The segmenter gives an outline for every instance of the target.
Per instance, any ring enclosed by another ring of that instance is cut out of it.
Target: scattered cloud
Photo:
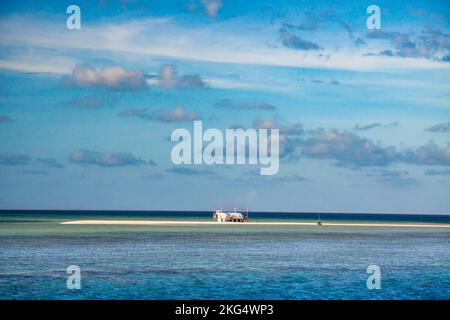
[[[30,164],[31,160],[31,156],[23,154],[5,153],[0,153],[0,165],[26,165]]]
[[[180,107],[178,107],[174,109],[161,109],[156,111],[153,115],[153,119],[158,121],[165,122],[176,122],[191,121],[197,120],[201,119],[199,113],[195,112],[189,112],[184,109]]]
[[[450,122],[446,123],[442,123],[436,124],[424,130],[431,132],[450,132]]]
[[[278,176],[269,180],[272,182],[276,182],[274,183],[280,182],[278,183],[295,182],[300,182],[305,180],[305,178],[304,177],[299,175],[300,174],[290,174],[286,175],[278,177]]]
[[[80,149],[73,152],[69,155],[69,161],[73,163],[84,165],[96,165],[102,167],[116,167],[133,166],[147,164],[147,162],[140,158],[136,157],[130,153],[114,152],[103,152]]]
[[[400,162],[421,165],[450,165],[450,143],[445,147],[440,147],[433,142],[427,144],[414,149],[409,149],[405,151],[397,151],[395,147],[391,146],[384,147],[380,143],[376,143],[367,138],[361,137],[351,132],[344,130],[334,129],[326,130],[321,128],[308,132],[308,139],[302,140],[302,154],[307,157],[338,160],[336,165],[340,166],[357,168],[359,167],[386,166],[394,162]]]
[[[278,175],[274,177],[272,176],[263,176],[261,175],[259,170],[252,170],[247,173],[247,175],[251,177],[251,178],[247,180],[252,180],[256,178],[259,178],[266,182],[267,182],[268,179],[271,183],[279,183],[294,182],[298,182],[303,181],[306,179],[303,177],[296,173],[287,174],[282,176]]]
[[[353,44],[358,47],[366,45],[365,41],[360,37],[356,36],[355,36],[353,28],[351,27],[349,23],[342,19],[338,18],[337,21],[338,24],[344,28]],[[336,17],[339,17],[339,15],[334,16]]]
[[[380,30],[375,30],[368,33],[367,36],[370,39],[384,39],[389,41],[393,47],[393,49],[384,50],[376,54],[370,53],[366,55],[394,56],[399,57],[426,58],[443,61],[450,51],[450,35],[438,30],[426,29],[418,34],[412,33],[413,32],[408,33],[392,32]]]
[[[314,31],[318,29],[319,25],[327,23],[327,24],[334,23],[343,28],[347,34],[351,42],[356,46],[362,46],[366,44],[362,38],[356,34],[352,27],[350,23],[342,19],[342,15],[334,10],[328,9],[323,10],[310,10],[305,13],[300,22],[292,23],[283,22],[282,27],[289,30]]]
[[[37,161],[38,163],[42,164],[47,167],[50,168],[61,168],[65,167],[56,160],[57,159],[51,158],[38,158]]]
[[[380,123],[371,123],[373,124],[363,125],[358,125],[360,124],[355,125],[355,129],[360,131],[363,130],[368,130],[378,127],[382,126],[381,125]]]
[[[308,10],[304,15],[300,21],[295,23],[283,23],[283,27],[293,30],[295,29],[305,31],[313,31],[317,30],[318,26],[322,23],[326,21],[330,21],[336,18],[336,14],[334,10],[328,9],[323,10]]]
[[[115,100],[108,96],[103,95],[101,96],[92,96],[94,95],[90,96],[72,98],[65,103],[70,107],[85,109],[96,109],[106,107],[110,107],[115,105]]]
[[[141,118],[146,120],[150,120],[154,118],[153,117],[152,113],[148,110],[144,108],[127,108],[118,113],[118,116],[123,117],[134,117]]]
[[[303,182],[305,178],[296,173],[292,173],[284,175],[268,176],[262,176],[259,169],[255,169],[247,172],[236,178],[225,179],[232,183],[242,183],[254,185],[265,186],[272,186],[275,184],[280,183]]]
[[[115,66],[107,67],[97,70],[89,66],[80,66],[75,67],[71,75],[63,76],[60,82],[63,87],[88,88],[105,88],[105,89],[122,91],[131,90],[137,90],[145,87],[145,83],[143,75],[137,71],[128,70],[119,66]]]
[[[373,172],[367,174],[368,177],[374,177],[377,181],[388,184],[395,187],[409,187],[417,183],[417,180],[409,176],[411,174],[405,170],[390,170],[382,169],[377,171]]]
[[[362,138],[355,134],[344,130],[333,129],[327,130],[321,128],[316,130],[311,131],[309,137],[302,142],[303,148],[302,155],[313,158],[333,159],[338,161],[337,165],[344,166],[385,166],[395,160],[397,155],[396,151],[394,147],[384,147],[366,138]]]
[[[358,47],[366,45],[366,42],[362,39],[358,37],[358,38],[354,40],[355,47],[356,46]]]
[[[282,124],[279,118],[275,116],[265,117],[257,116],[253,122],[252,127],[256,129],[279,129],[281,135],[302,135],[304,132],[303,127],[301,123],[286,124]]]
[[[176,82],[175,78],[177,77],[177,72],[174,66],[169,64],[165,64],[161,69],[158,77],[160,82],[159,83],[160,87],[171,88],[176,86]]]
[[[6,56],[0,59],[0,68],[30,72],[56,72],[60,74],[69,74],[80,61],[74,58],[69,58],[75,51],[102,52],[118,57],[122,54],[128,58],[134,55],[153,57],[164,57],[186,61],[201,61],[219,63],[295,67],[366,71],[395,70],[440,70],[450,68],[443,60],[417,59],[406,59],[376,56],[365,57],[358,51],[348,51],[333,39],[329,46],[339,45],[327,59],[317,54],[317,50],[306,51],[300,56],[296,50],[287,50],[284,45],[268,47],[265,41],[256,42],[252,33],[244,32],[236,32],[236,28],[227,28],[233,26],[233,19],[225,21],[219,37],[214,27],[208,24],[187,28],[181,20],[164,17],[141,17],[125,21],[112,21],[90,26],[88,31],[75,34],[71,37],[64,37],[59,31],[57,21],[33,17],[34,24],[37,28],[29,28],[29,16],[25,14],[2,19],[2,28],[12,32],[0,34],[0,41],[25,48],[33,49],[33,54],[25,54],[18,56]],[[47,38],[42,42],[42,30],[46,31]]]
[[[257,129],[279,129],[279,153],[280,157],[286,160],[293,160],[298,158],[299,156],[298,148],[300,144],[300,140],[299,138],[304,132],[303,127],[301,123],[282,123],[279,117],[275,116],[266,117],[262,117],[259,115],[255,117],[255,118],[252,124],[252,128]],[[229,127],[231,129],[245,129],[245,127],[239,124],[234,124]]]
[[[132,108],[126,108],[117,114],[121,117],[135,117],[147,120],[152,120],[170,123],[173,122],[179,122],[199,120],[201,116],[196,112],[187,112],[184,108],[178,107],[174,109],[161,109],[151,112],[147,109],[143,108],[142,109]]]
[[[397,32],[391,32],[380,30],[375,30],[368,33],[367,37],[370,39],[382,39],[389,40],[396,50],[395,54],[392,50],[384,50],[378,54],[383,55],[393,56],[395,55],[404,57],[416,56],[416,47],[415,43],[411,41],[411,34],[405,34]]]
[[[341,83],[338,80],[332,79],[328,81],[323,80],[319,79],[313,79],[312,78],[311,83],[318,84],[323,84],[334,85],[338,85]],[[305,80],[303,79],[300,81],[305,82]]]
[[[398,126],[398,122],[396,121],[388,124],[376,123],[372,123],[365,125],[356,124],[355,126],[355,130],[362,131],[364,131],[372,129],[378,127],[384,127],[386,128]]]
[[[31,156],[23,154],[5,153],[0,153],[0,165],[28,165],[33,163],[34,161]],[[63,168],[64,166],[55,159],[51,158],[39,158],[35,159],[35,163],[43,165],[48,168]]]
[[[184,167],[180,167],[176,166],[165,170],[168,172],[180,175],[194,176],[205,175],[209,176],[214,174],[212,171],[204,169],[202,170],[192,168]]]
[[[409,172],[405,170],[387,170],[383,169],[378,171],[378,175],[383,177],[386,178],[394,178],[403,177],[409,175]]]
[[[177,84],[176,87],[181,89],[202,88],[206,86],[205,82],[203,81],[199,75],[183,75],[177,80]]]
[[[222,8],[223,4],[221,0],[201,0],[201,2],[205,9],[209,17],[216,17],[220,8]]]
[[[420,165],[437,165],[450,166],[450,143],[447,144],[447,146],[441,148],[433,142],[431,141],[427,144],[419,147],[415,150],[410,150],[406,152],[400,156],[400,160],[409,163]]]
[[[216,102],[216,107],[221,108],[235,110],[249,110],[253,109],[260,110],[274,110],[277,108],[273,105],[265,102],[242,103],[236,103],[229,99],[223,99]]]
[[[165,64],[161,69],[158,76],[158,80],[159,80],[158,84],[160,87],[174,89],[174,88],[179,89],[191,89],[202,88],[206,87],[206,84],[200,76],[196,74],[187,75],[179,76],[175,66],[171,64]]]
[[[282,43],[285,47],[298,50],[319,50],[324,49],[315,43],[310,41],[304,40],[298,36],[297,36],[283,28],[282,27],[279,31]]]
[[[255,129],[279,129],[279,154],[282,159],[288,160],[292,160],[297,159],[300,155],[298,151],[300,143],[299,137],[304,134],[303,127],[301,123],[282,123],[279,117],[275,116],[265,117],[257,116],[252,123],[252,127]]]

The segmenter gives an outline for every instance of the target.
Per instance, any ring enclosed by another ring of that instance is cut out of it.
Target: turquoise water
[[[358,228],[212,225],[202,226],[109,226],[61,225],[59,222],[76,219],[120,219],[211,220],[211,213],[191,212],[180,213],[170,212],[0,212],[0,299],[450,299],[450,229],[404,228]],[[359,221],[431,223],[450,222],[450,216],[374,215],[322,214],[323,221]],[[316,221],[316,214],[288,214],[250,213],[252,221]],[[368,290],[366,284],[367,277],[366,268],[374,263],[381,268],[381,290]],[[81,290],[69,290],[66,286],[68,265],[78,265],[81,269]]]

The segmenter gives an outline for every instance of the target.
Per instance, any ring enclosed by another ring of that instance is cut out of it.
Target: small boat
[[[235,209],[227,211],[224,211],[221,209],[214,211],[213,216],[214,221],[219,222],[248,222],[248,209],[245,214],[243,211],[241,213],[239,210]]]

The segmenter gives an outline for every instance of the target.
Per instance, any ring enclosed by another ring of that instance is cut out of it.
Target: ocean
[[[211,221],[212,212],[146,212],[6,211],[0,211],[0,299],[450,299],[450,229],[287,226],[204,225],[198,226],[144,226],[60,225],[62,221],[94,219],[187,220]],[[450,223],[450,216],[440,215],[337,214],[320,214],[323,222]],[[250,213],[251,221],[317,221],[317,214],[295,213]],[[80,267],[81,289],[69,289],[66,284],[68,277],[67,268],[70,264]],[[381,288],[369,290],[367,286],[368,265],[379,265]]]

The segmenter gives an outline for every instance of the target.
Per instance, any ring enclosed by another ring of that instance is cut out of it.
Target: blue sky
[[[242,1],[210,0],[163,1],[1,1],[0,10],[0,209],[67,209],[208,210],[218,207],[242,206],[257,211],[429,213],[450,213],[450,7],[447,1]],[[202,119],[204,127],[225,129],[235,125],[247,128],[278,127],[282,135],[280,172],[275,176],[260,177],[255,166],[175,166],[169,158],[173,144],[168,138],[175,128],[193,128],[192,119]],[[76,3],[81,9],[81,30],[67,30],[66,7]],[[381,30],[368,30],[366,9],[371,3],[381,7]]]

